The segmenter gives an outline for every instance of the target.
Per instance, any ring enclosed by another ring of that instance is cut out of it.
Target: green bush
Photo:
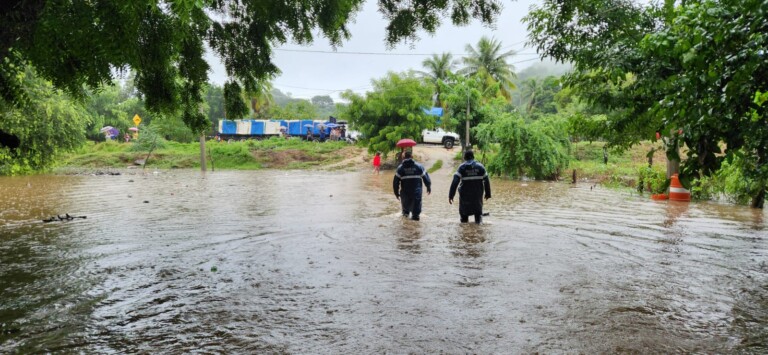
[[[665,193],[670,183],[670,179],[666,179],[666,172],[658,168],[645,166],[638,169],[638,180],[637,189],[640,193],[647,189],[649,193],[656,194],[660,194]]]
[[[166,140],[162,138],[156,130],[150,126],[142,126],[140,134],[138,139],[132,141],[131,151],[138,152],[147,152],[151,150],[164,148],[166,145]]]
[[[719,194],[720,196],[722,189],[718,187],[720,183],[716,177],[707,177],[705,176],[700,178],[693,181],[690,190],[692,199],[701,200],[710,200],[715,199]]]
[[[483,146],[493,146],[493,142],[498,142],[499,149],[498,154],[489,159],[488,170],[490,174],[511,176],[515,177],[528,176],[538,180],[553,180],[558,178],[562,171],[568,167],[570,159],[570,142],[567,135],[566,121],[558,116],[549,116],[527,124],[519,115],[506,113],[489,124],[480,124],[475,130],[479,141],[483,142]]]
[[[722,163],[721,168],[714,176],[714,184],[712,187],[713,190],[722,194],[730,201],[739,204],[747,204],[756,191],[754,191],[756,186],[751,179],[746,178],[743,173],[743,169],[741,165],[744,163],[743,159],[737,155],[731,160],[726,160]]]

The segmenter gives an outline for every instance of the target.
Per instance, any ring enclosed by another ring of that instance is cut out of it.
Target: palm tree
[[[270,118],[266,116],[267,109],[274,103],[272,92],[273,86],[271,82],[267,80],[259,82],[255,92],[249,93],[251,104],[251,109],[255,118]]]
[[[441,55],[433,54],[431,58],[426,59],[421,63],[426,69],[426,71],[415,71],[419,74],[433,85],[434,89],[434,98],[433,105],[437,107],[442,107],[442,104],[439,98],[440,94],[439,82],[443,81],[444,82],[448,80],[450,73],[457,64],[450,53],[442,53]]]
[[[522,98],[527,98],[528,101],[526,109],[527,112],[530,113],[532,109],[538,105],[537,99],[539,94],[541,90],[541,86],[539,81],[535,78],[531,78],[523,82],[523,91]]]
[[[501,88],[502,94],[507,100],[511,100],[511,92],[515,87],[512,80],[517,77],[514,72],[514,65],[507,63],[507,59],[515,55],[515,52],[511,50],[502,53],[501,42],[483,36],[479,41],[476,49],[467,43],[465,49],[469,55],[462,60],[465,66],[461,71],[462,74],[469,76],[479,75],[488,77],[499,84]]]

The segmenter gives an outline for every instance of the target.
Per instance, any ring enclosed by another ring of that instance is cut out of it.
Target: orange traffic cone
[[[669,200],[674,201],[691,201],[691,196],[690,191],[684,188],[679,181],[678,174],[672,174],[669,191]]]

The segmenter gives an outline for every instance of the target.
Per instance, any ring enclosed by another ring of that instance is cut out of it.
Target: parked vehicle
[[[460,137],[457,133],[444,131],[442,128],[437,128],[433,130],[426,130],[426,129],[422,131],[422,142],[427,143],[441,144],[447,149],[452,148],[456,143],[460,141]]]
[[[284,134],[297,137],[306,137],[308,128],[314,137],[320,136],[320,131],[323,130],[326,136],[330,136],[330,128],[326,127],[329,122],[321,120],[261,120],[245,119],[243,120],[220,120],[218,130],[221,139],[226,140],[232,139],[237,140],[267,138]]]

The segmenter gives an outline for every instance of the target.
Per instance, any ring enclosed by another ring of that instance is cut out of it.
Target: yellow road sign
[[[140,116],[137,114],[133,117],[133,121],[135,124],[135,126],[138,126],[140,124],[141,120]]]

